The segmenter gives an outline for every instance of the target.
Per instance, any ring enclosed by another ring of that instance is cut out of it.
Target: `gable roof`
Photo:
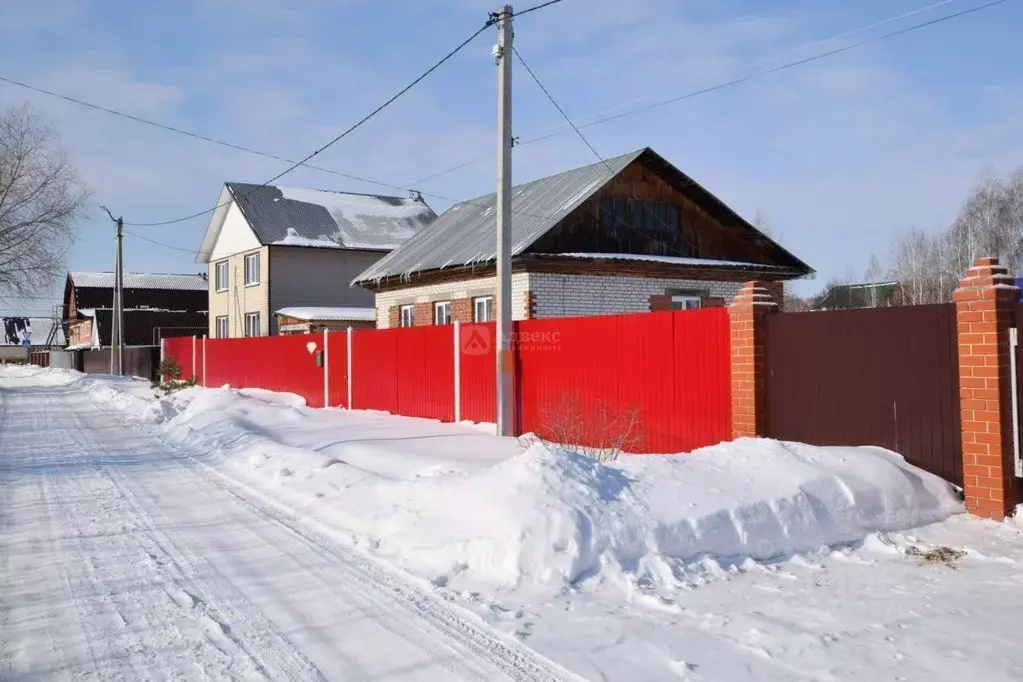
[[[716,197],[648,147],[617,157],[518,185],[512,187],[512,257],[520,255],[574,210],[600,190],[631,163],[641,160],[655,170],[679,191],[693,200],[725,227],[734,226],[766,249],[776,265],[807,273],[814,272],[811,268],[754,227]],[[359,275],[352,284],[366,283],[392,277],[408,276],[416,272],[483,263],[496,259],[496,193],[457,204],[446,211],[427,229],[423,230]]]
[[[282,187],[233,182],[226,182],[222,191],[218,209],[212,216],[197,257],[197,262],[208,262],[225,217],[227,205],[233,201],[241,211],[257,240],[263,245],[298,246],[356,250],[389,251],[399,246],[435,219],[436,213],[421,199]]]

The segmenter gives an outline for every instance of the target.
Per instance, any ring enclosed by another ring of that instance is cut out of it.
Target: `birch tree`
[[[57,147],[53,130],[28,107],[24,106],[0,112],[0,300],[32,295],[51,285],[63,275],[67,252],[73,244],[76,221],[83,216],[87,193],[67,155]]]

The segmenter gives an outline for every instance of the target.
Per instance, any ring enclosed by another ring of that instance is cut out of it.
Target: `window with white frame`
[[[215,285],[216,291],[220,292],[227,291],[229,287],[229,278],[228,261],[224,260],[216,263],[215,268]]]
[[[256,312],[257,313],[246,313],[245,318],[245,335],[248,337],[256,337],[261,335],[260,313]]]
[[[489,322],[493,320],[493,296],[481,296],[473,299],[473,318],[474,322]]]
[[[671,295],[671,308],[677,310],[693,310],[701,308],[701,297],[696,295],[682,294]]]
[[[440,301],[435,303],[434,304],[434,324],[439,325],[443,325],[450,324],[451,320],[451,301]]]
[[[259,252],[256,253],[246,254],[244,260],[244,280],[246,286],[256,285],[260,283],[260,265]]]
[[[216,316],[215,338],[228,338],[229,334],[229,320],[228,316]]]
[[[410,327],[414,326],[414,305],[402,305],[399,309],[399,323],[400,327]]]

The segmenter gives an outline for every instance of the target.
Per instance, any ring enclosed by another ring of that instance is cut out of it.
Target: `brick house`
[[[516,186],[512,190],[512,319],[623,313],[727,305],[746,281],[754,279],[777,284],[814,273],[811,268],[751,225],[721,201],[651,149],[646,149]],[[425,229],[360,274],[353,282],[374,292],[378,328],[459,322],[490,321],[494,313],[496,238],[495,194],[454,205]]]

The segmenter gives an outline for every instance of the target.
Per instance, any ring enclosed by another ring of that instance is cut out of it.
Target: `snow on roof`
[[[377,314],[375,308],[335,307],[287,307],[276,311],[275,315],[280,315],[308,321],[342,321],[346,320],[369,321],[376,321]]]
[[[347,193],[343,192],[257,185],[229,182],[228,186],[258,239],[264,244],[392,251],[437,218],[432,209],[421,200],[390,196]]]
[[[694,266],[764,269],[779,269],[781,266],[747,262],[695,258],[637,254],[613,253],[558,253],[554,254],[535,254],[541,256],[588,259],[655,262],[659,263]]]
[[[123,286],[127,288],[181,290],[208,290],[207,278],[200,274],[133,273],[123,273]],[[70,278],[76,287],[97,288],[111,288],[115,286],[114,273],[110,272],[84,271],[74,271],[69,273]]]

